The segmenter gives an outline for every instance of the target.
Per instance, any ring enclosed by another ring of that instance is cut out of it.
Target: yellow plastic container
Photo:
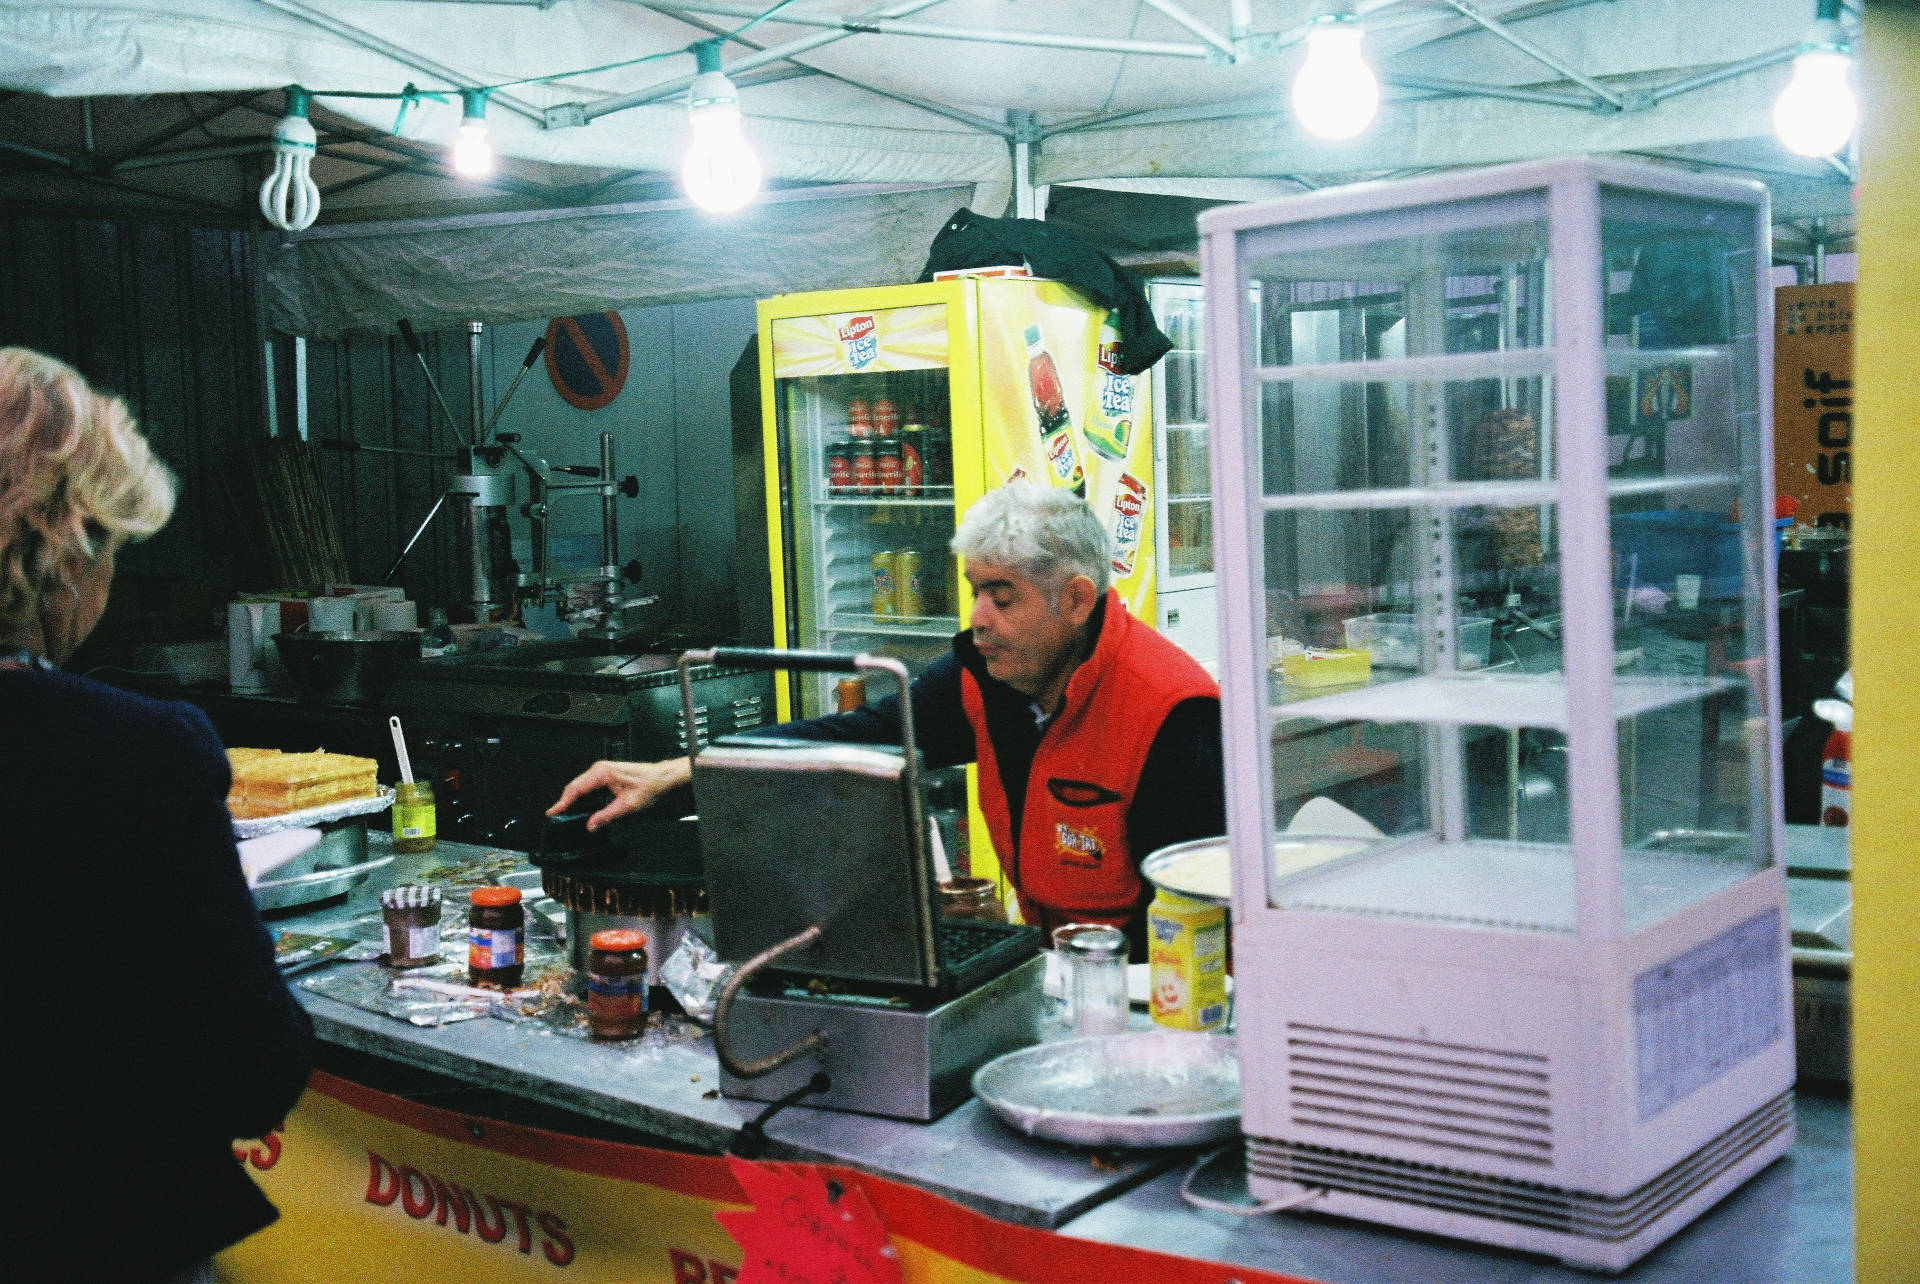
[[[1174,1029],[1204,1031],[1222,1028],[1226,1019],[1226,972],[1227,908],[1160,890],[1147,911],[1152,1018],[1156,1024]]]
[[[1287,683],[1302,687],[1319,687],[1365,683],[1370,680],[1372,655],[1370,651],[1357,649],[1308,650],[1307,652],[1284,656],[1281,662],[1282,676]]]

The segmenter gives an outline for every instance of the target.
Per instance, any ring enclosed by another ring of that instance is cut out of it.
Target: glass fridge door
[[[955,526],[948,369],[942,366],[777,378],[787,577],[787,639],[791,647],[896,656],[916,674],[948,650],[958,626],[954,560],[948,548]],[[839,675],[795,675],[796,717],[835,712]],[[891,691],[874,689],[865,696],[875,701]]]
[[[1159,489],[1164,505],[1163,519],[1159,524],[1160,591],[1169,592],[1212,584],[1213,550],[1205,372],[1204,297],[1199,283],[1155,282],[1149,285],[1149,300],[1159,326],[1174,346],[1155,368],[1163,426],[1156,442],[1156,462],[1160,472]]]

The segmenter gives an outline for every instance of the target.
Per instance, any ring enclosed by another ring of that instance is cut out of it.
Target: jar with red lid
[[[525,915],[520,889],[511,887],[487,886],[474,889],[470,895],[468,964],[470,982],[475,985],[489,985],[510,989],[520,985],[524,975]]]
[[[592,1037],[612,1040],[633,1038],[643,1034],[648,1018],[648,963],[645,934],[636,930],[612,929],[594,933],[589,939],[587,1010]]]

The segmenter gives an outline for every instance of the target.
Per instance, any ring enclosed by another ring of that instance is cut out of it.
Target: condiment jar
[[[442,903],[440,889],[430,886],[400,885],[381,892],[388,966],[396,968],[411,968],[439,962]]]
[[[993,880],[982,878],[958,877],[939,884],[939,911],[942,918],[1004,923],[1008,921],[1006,909],[996,894],[997,889]]]
[[[587,1013],[592,1037],[599,1039],[629,1039],[643,1034],[648,1018],[646,934],[635,930],[611,929],[594,933],[589,940]]]
[[[1073,934],[1066,942],[1066,953],[1069,960],[1075,1036],[1083,1037],[1123,1033],[1128,1025],[1127,981],[1128,943],[1125,934],[1115,927],[1089,926]]]
[[[396,784],[392,815],[394,851],[404,854],[414,854],[432,851],[436,842],[436,806],[432,784],[425,780]]]
[[[491,985],[509,989],[519,986],[524,974],[524,909],[520,890],[512,887],[484,886],[473,890],[470,896],[468,965],[470,983],[477,985]]]

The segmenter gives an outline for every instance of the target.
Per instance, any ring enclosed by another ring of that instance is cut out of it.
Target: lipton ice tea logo
[[[849,366],[855,370],[863,369],[877,358],[877,326],[873,314],[863,314],[849,318],[838,327],[838,335],[844,349]]]

